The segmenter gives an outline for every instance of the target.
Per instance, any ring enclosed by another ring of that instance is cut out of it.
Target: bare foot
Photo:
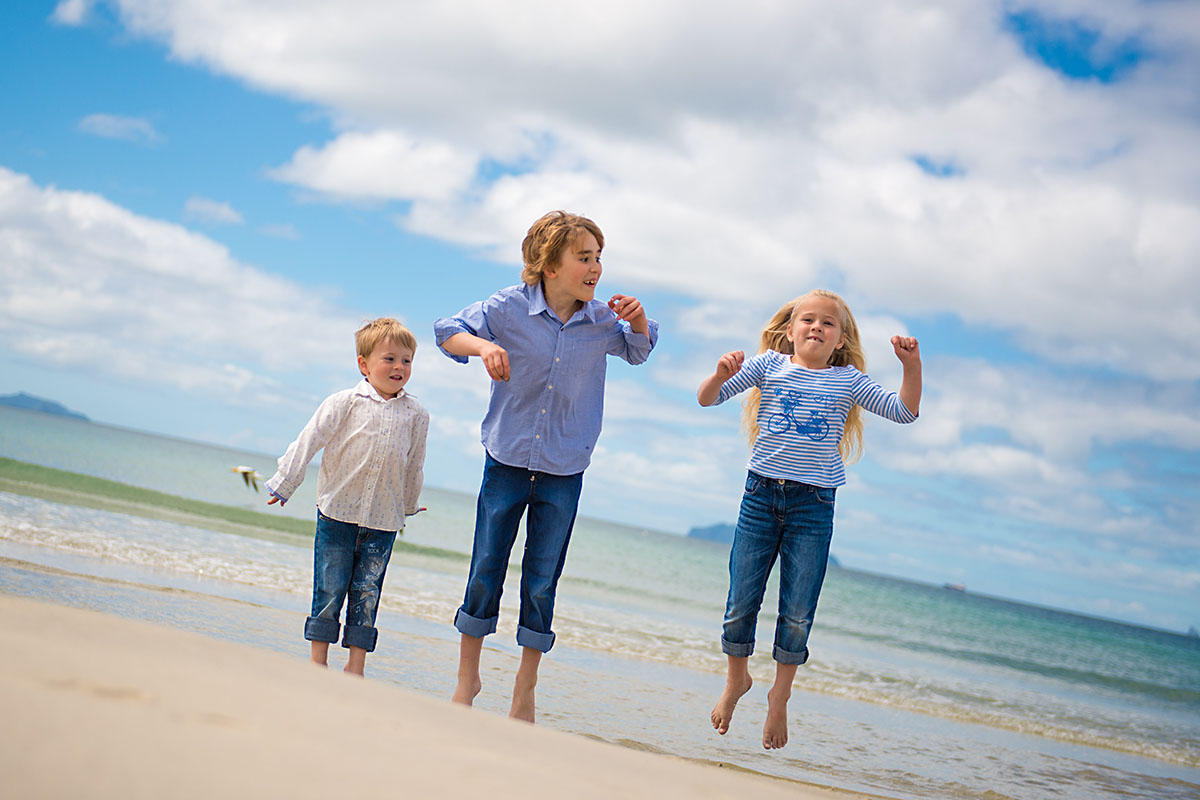
[[[460,676],[452,700],[454,702],[468,706],[472,706],[474,697],[477,696],[481,689],[481,682],[478,676],[471,677],[467,676]]]
[[[787,704],[790,697],[790,691],[785,691],[773,686],[768,692],[768,711],[763,731],[763,749],[776,749],[784,747],[788,742],[787,719]]]
[[[509,717],[515,719],[525,721],[532,724],[535,720],[535,692],[536,680],[532,681],[522,680],[519,675],[514,687]]]
[[[724,691],[718,700],[710,716],[713,727],[719,734],[723,735],[728,731],[735,707],[740,698],[751,688],[753,682],[749,674],[735,678],[731,675],[728,679]]]

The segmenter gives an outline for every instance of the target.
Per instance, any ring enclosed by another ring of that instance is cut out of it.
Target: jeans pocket
[[[813,489],[814,494],[819,501],[827,505],[835,505],[836,488],[832,487],[824,487],[814,486]]]
[[[763,481],[761,477],[751,473],[747,477],[744,492],[746,494],[753,494],[757,492]]]

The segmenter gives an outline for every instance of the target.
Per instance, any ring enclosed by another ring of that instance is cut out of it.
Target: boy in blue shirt
[[[437,344],[449,357],[466,364],[469,356],[480,357],[494,382],[481,436],[486,452],[483,479],[478,499],[472,558],[464,601],[454,619],[461,636],[458,682],[453,700],[470,706],[480,690],[480,657],[484,636],[495,631],[504,579],[521,517],[528,512],[517,642],[522,646],[522,660],[515,680],[510,717],[534,722],[534,690],[542,654],[551,650],[555,637],[551,627],[556,588],[563,567],[586,468],[600,432],[607,355],[616,355],[634,365],[644,362],[657,341],[658,329],[635,297],[616,294],[606,303],[595,299],[595,289],[602,272],[600,257],[604,236],[596,224],[585,217],[554,210],[533,223],[523,243],[523,281],[434,324]]]

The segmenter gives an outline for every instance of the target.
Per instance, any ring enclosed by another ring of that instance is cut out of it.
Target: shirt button
[[[542,414],[544,414],[546,413],[546,409],[543,408],[541,411]]]
[[[552,390],[553,389],[553,385],[548,385],[547,388],[548,390]]]
[[[535,439],[539,439],[540,441],[540,434],[536,435],[535,434]]]
[[[557,358],[556,356],[555,361],[557,364],[560,360],[560,358],[558,357]]]

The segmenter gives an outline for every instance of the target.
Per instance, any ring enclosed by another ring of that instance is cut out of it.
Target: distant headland
[[[73,411],[54,401],[34,396],[21,392],[16,394],[6,395],[0,395],[0,405],[8,406],[87,421],[91,421],[86,415]]]

